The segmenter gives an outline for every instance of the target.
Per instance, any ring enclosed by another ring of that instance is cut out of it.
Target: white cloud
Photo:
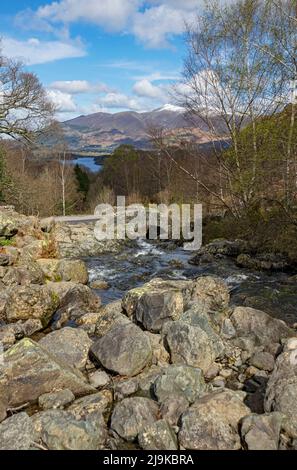
[[[134,87],[133,88],[134,94],[135,92],[137,96],[144,97],[161,100],[162,101],[167,102],[168,98],[167,93],[165,87],[160,87],[152,84],[149,80],[145,79],[144,79],[135,83]]]
[[[98,100],[98,104],[99,104],[107,108],[114,109],[127,109],[131,110],[138,111],[142,109],[141,103],[135,98],[134,97],[130,97],[124,94],[115,92],[112,92],[107,94]]]
[[[29,9],[23,11],[18,14],[16,20],[19,24],[27,29],[31,22],[32,27],[44,31],[58,33],[60,27],[64,26],[63,34],[67,34],[68,26],[72,23],[82,21],[98,25],[107,31],[129,33],[133,34],[148,47],[161,47],[168,46],[168,39],[173,35],[180,35],[184,29],[184,21],[191,19],[196,12],[203,7],[204,0],[88,0],[87,4],[81,0],[61,0],[51,2],[38,8],[35,12]]]
[[[76,44],[59,41],[41,41],[36,38],[31,38],[26,41],[22,41],[9,37],[3,37],[1,42],[3,54],[8,57],[20,59],[27,65],[41,64],[58,60],[69,58],[82,57],[86,55],[86,52],[81,44]]]
[[[70,81],[56,81],[51,84],[49,88],[60,91],[66,93],[74,94],[93,93],[105,93],[110,91],[110,88],[106,85],[102,83],[94,84],[85,80],[72,80]]]
[[[205,4],[204,0],[149,0],[148,3],[152,5],[167,5],[171,7],[171,8],[175,8],[183,10],[194,10],[204,6],[204,2]]]
[[[189,18],[189,11],[186,15],[180,10],[169,7],[166,5],[161,5],[147,9],[143,12],[135,13],[132,30],[136,37],[144,43],[148,47],[156,48],[168,46],[168,38],[173,35],[178,35],[183,33],[185,28],[185,21],[189,19],[192,15]]]
[[[128,19],[137,9],[141,2],[140,0],[88,0],[87,4],[80,0],[63,0],[59,2],[56,1],[47,5],[40,7],[37,11],[37,18],[44,20],[50,20],[56,22],[63,22],[67,23],[74,22],[81,20],[97,24],[104,27],[105,29],[113,31],[120,31],[126,27]]]
[[[72,96],[68,93],[64,93],[58,90],[47,90],[48,98],[52,101],[56,108],[57,112],[61,113],[76,112],[77,110],[77,106],[74,102]]]

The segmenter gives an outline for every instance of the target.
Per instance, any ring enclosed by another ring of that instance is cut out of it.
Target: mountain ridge
[[[149,129],[154,128],[158,129],[163,128],[172,134],[177,133],[180,137],[199,143],[204,143],[212,139],[208,127],[202,118],[198,116],[190,120],[182,107],[167,104],[160,108],[150,111],[141,112],[131,111],[125,111],[114,113],[99,112],[88,115],[82,115],[62,123],[64,130],[66,139],[70,148],[76,151],[80,150],[85,151],[96,150],[101,151],[112,150],[122,144],[130,144],[140,149],[146,149],[150,147]],[[224,131],[221,119],[218,117],[213,117],[213,124],[218,131],[223,135]]]

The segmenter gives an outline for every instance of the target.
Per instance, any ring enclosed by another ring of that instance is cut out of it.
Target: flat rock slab
[[[107,437],[107,432],[105,423],[103,419],[102,414],[98,413],[94,414],[87,419],[76,419],[70,412],[61,410],[52,410],[39,413],[33,416],[32,420],[36,430],[39,434],[42,442],[49,450],[101,450]]]
[[[63,361],[69,365],[80,369],[84,369],[88,358],[88,354],[92,343],[87,334],[84,330],[66,327],[59,330],[55,331],[47,335],[40,340],[38,344],[48,351],[55,358]]]
[[[83,375],[71,368],[65,363],[59,361],[51,355],[44,349],[32,340],[26,338],[21,341],[4,353],[4,364],[1,369],[2,373],[0,376],[0,389],[4,390],[6,394],[8,405],[11,407],[22,405],[26,403],[35,403],[41,395],[55,391],[53,390],[70,389],[75,396],[85,395],[96,391],[86,382]]]
[[[13,416],[5,420],[0,426],[0,450],[28,450],[33,447],[34,441],[38,439],[38,433],[36,433],[33,424],[31,420],[27,414],[23,412]]]

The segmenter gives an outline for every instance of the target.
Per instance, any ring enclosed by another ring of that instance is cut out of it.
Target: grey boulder
[[[106,426],[101,413],[97,413],[85,419],[76,419],[69,411],[57,410],[52,410],[39,413],[32,418],[36,430],[39,434],[43,444],[50,450],[99,450],[103,448],[107,435]]]
[[[187,365],[199,368],[206,372],[215,360],[217,356],[213,345],[213,341],[201,327],[197,325],[193,326],[183,321],[178,321],[174,322],[169,322],[163,327],[163,332],[171,357],[171,363],[179,365]]]
[[[156,402],[147,398],[139,397],[134,397],[132,398],[126,398],[116,405],[111,418],[111,429],[115,431],[119,436],[127,441],[134,441],[142,430],[147,426],[152,424],[157,421],[159,408]]]
[[[67,327],[60,329],[47,335],[39,341],[39,345],[49,352],[52,356],[67,363],[70,366],[76,367],[79,369],[84,369],[88,358],[88,355],[92,342],[89,338],[86,332],[81,329],[78,329]]]
[[[179,433],[179,442],[185,449],[194,450],[237,450],[241,448],[241,444],[239,432],[239,424],[241,419],[246,415],[250,414],[250,410],[243,402],[245,394],[240,394],[240,392],[234,392],[230,390],[224,390],[217,393],[212,393],[201,398],[192,405],[181,417],[181,429]]]
[[[138,441],[141,448],[145,450],[164,450],[173,451],[178,449],[177,439],[174,432],[165,420],[159,420],[145,427],[138,435]]]
[[[35,432],[33,424],[31,420],[27,414],[23,412],[15,415],[5,420],[0,426],[0,450],[28,450],[34,446],[34,441],[38,439],[38,434]]]
[[[278,411],[286,415],[291,424],[295,430],[296,436],[297,438],[297,399],[296,401],[297,393],[297,349],[287,349],[277,358],[274,369],[267,384],[264,407],[265,406],[265,412]]]
[[[175,398],[178,397],[185,397],[189,403],[193,403],[205,390],[205,383],[201,369],[196,368],[184,365],[178,366],[172,365],[165,369],[163,374],[158,377],[154,385],[154,392],[159,402],[164,402],[169,397]]]
[[[7,322],[10,323],[16,322],[20,320],[37,319],[41,321],[44,327],[47,326],[54,314],[58,306],[57,298],[49,291],[46,286],[32,285],[27,286],[17,286],[12,289],[11,290],[6,306],[5,313]]]
[[[247,449],[250,450],[278,450],[279,441],[282,424],[284,417],[281,413],[276,412],[274,413],[259,415],[253,414],[243,418],[241,426],[241,435]]]
[[[63,362],[56,359],[44,349],[32,340],[26,338],[21,341],[4,353],[4,364],[1,369],[0,380],[0,391],[4,392],[9,407],[14,407],[28,403],[35,403],[42,394],[50,393],[54,390],[69,389],[75,396],[84,395],[95,392],[95,389],[88,384],[83,376],[80,372],[73,369]]]
[[[91,348],[91,356],[105,368],[121,375],[132,376],[137,375],[150,362],[152,355],[152,350],[149,338],[145,334],[139,327],[130,322],[115,327],[108,331],[106,335],[96,341]]]
[[[233,312],[231,319],[236,331],[237,335],[243,337],[251,335],[255,338],[257,345],[269,346],[272,343],[280,343],[282,339],[295,335],[294,332],[282,321],[272,317],[262,311],[247,307],[236,307]]]

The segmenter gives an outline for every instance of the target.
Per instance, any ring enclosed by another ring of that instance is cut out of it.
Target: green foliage
[[[76,178],[78,185],[78,191],[83,194],[83,199],[85,202],[90,188],[90,180],[89,176],[79,165],[75,165],[75,169],[74,170]]]
[[[0,247],[12,246],[14,245],[14,241],[13,239],[1,238],[0,239]]]
[[[120,145],[104,163],[102,172],[101,174],[104,186],[106,186],[114,188],[118,194],[126,195],[130,192],[134,190],[133,184],[137,175],[140,171],[139,164],[139,154],[133,146],[129,145]]]
[[[234,146],[225,151],[223,157],[226,165],[231,169],[232,177],[232,187],[235,195],[239,197],[243,194],[250,194],[249,205],[253,206],[256,202],[257,204],[264,194],[267,194],[268,187],[271,192],[273,188],[279,193],[280,182],[285,172],[290,127],[291,113],[292,109],[289,105],[281,112],[273,115],[260,118],[253,125],[249,123],[239,134],[237,143],[238,147],[236,153]],[[296,118],[292,136],[292,153],[297,161],[297,120]],[[237,163],[240,167],[240,172],[237,172]],[[293,178],[295,172],[291,171]],[[283,196],[283,185],[282,188],[282,198]],[[292,187],[294,182],[290,182]]]
[[[4,193],[7,182],[7,177],[5,159],[5,153],[3,149],[0,144],[0,203],[5,202]]]
[[[137,152],[133,146],[129,145],[121,145],[114,151],[112,155],[108,158],[104,164],[103,171],[115,173],[120,170],[123,165],[134,163],[138,161],[138,156]]]

